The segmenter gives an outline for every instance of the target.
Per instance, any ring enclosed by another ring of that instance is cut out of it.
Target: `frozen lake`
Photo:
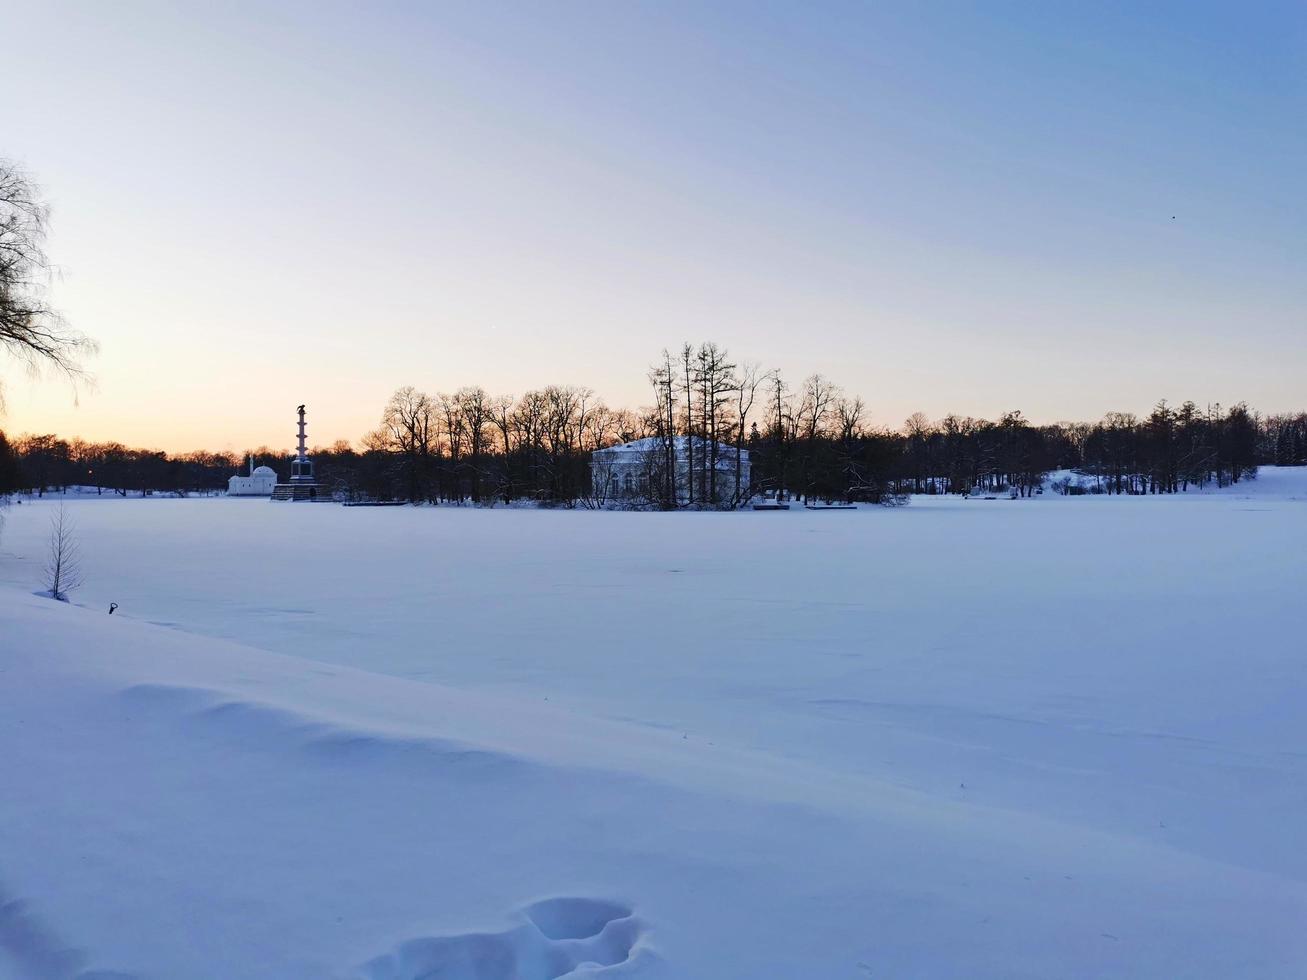
[[[1263,833],[1233,836],[1221,832],[1263,750],[1277,753],[1262,790],[1285,804],[1307,804],[1299,767],[1283,757],[1305,730],[1297,716],[1307,679],[1298,626],[1307,561],[1307,500],[1281,499],[1273,479],[1242,493],[1168,498],[1042,498],[1027,502],[917,498],[909,508],[821,512],[694,514],[302,506],[229,499],[73,500],[87,578],[75,601],[131,617],[275,651],[407,678],[535,695],[579,710],[887,777],[919,789],[956,795],[960,783],[988,802],[1026,805],[1168,841],[1188,839],[1215,857],[1307,872],[1307,849],[1290,854]],[[5,547],[24,559],[0,567],[17,588],[37,588],[49,502],[11,507]],[[1272,830],[1286,814],[1270,806],[1240,818]]]
[[[875,780],[945,806],[1011,813],[1265,877],[1280,901],[1302,902],[1307,872],[1300,817],[1307,811],[1307,659],[1301,655],[1302,590],[1307,559],[1307,482],[1300,474],[1270,471],[1252,487],[1177,498],[917,499],[905,509],[783,513],[673,514],[437,508],[349,508],[221,499],[71,500],[87,577],[74,602],[95,611],[117,602],[119,616],[337,666],[549,705],[574,714],[801,767],[821,780]],[[31,593],[37,586],[51,502],[10,507],[0,585]],[[1284,976],[1267,963],[1289,963],[1286,947],[1243,962],[1254,976]],[[1062,976],[1130,976],[1126,957]],[[1120,943],[1116,930],[1092,927],[1093,942]],[[951,953],[936,962],[942,976],[958,975]],[[846,977],[923,974],[859,972],[852,962]],[[1005,976],[1001,956],[984,975]]]

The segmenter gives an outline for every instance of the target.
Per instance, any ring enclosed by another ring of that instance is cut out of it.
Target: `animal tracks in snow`
[[[616,903],[585,898],[559,897],[538,902],[521,909],[521,924],[504,932],[467,934],[413,939],[401,944],[391,953],[367,962],[355,975],[356,980],[554,980],[592,978],[633,978],[642,974],[641,965],[651,963],[653,953],[641,943],[644,928],[629,908]]]

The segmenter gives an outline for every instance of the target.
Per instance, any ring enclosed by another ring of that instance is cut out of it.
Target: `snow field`
[[[73,503],[88,579],[72,607],[33,596],[50,503],[11,507],[0,571],[0,977],[237,977],[486,980],[599,977],[1251,977],[1297,977],[1307,968],[1307,864],[1299,826],[1307,801],[1307,726],[1300,707],[1307,674],[1298,639],[1307,508],[1300,474],[1270,472],[1247,490],[1176,499],[1038,498],[1029,502],[920,500],[899,511],[683,515],[335,508],[232,500],[87,500]]]

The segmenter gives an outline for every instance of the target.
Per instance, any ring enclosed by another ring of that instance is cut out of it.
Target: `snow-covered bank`
[[[1174,494],[1161,494],[1176,499],[1199,498],[1210,495],[1274,498],[1284,500],[1307,500],[1307,467],[1262,466],[1252,477],[1246,474],[1238,482],[1219,487],[1214,481],[1202,486],[1196,485],[1183,486]],[[1046,494],[1058,495],[1062,494],[1061,485],[1068,484],[1084,493],[1103,492],[1110,483],[1109,478],[1095,476],[1071,470],[1055,470],[1045,475],[1043,488]]]
[[[1256,494],[1151,499],[923,500],[899,511],[682,515],[284,507],[242,500],[124,500],[72,504],[88,569],[79,609],[32,596],[51,504],[13,507],[0,575],[0,977],[311,978],[536,980],[546,977],[1129,977],[1294,978],[1307,970],[1307,863],[1299,824],[1307,806],[1307,663],[1298,643],[1307,507],[1261,480]]]

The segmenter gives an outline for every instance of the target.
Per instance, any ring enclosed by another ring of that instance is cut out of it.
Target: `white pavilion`
[[[649,437],[596,450],[591,455],[591,478],[594,495],[611,500],[646,496],[665,470],[668,445],[662,438]],[[697,499],[708,494],[701,483],[704,459],[714,458],[716,503],[727,503],[735,492],[737,460],[739,471],[739,486],[747,491],[750,486],[751,468],[749,451],[727,444],[698,437],[676,436],[671,448],[675,458],[675,483],[678,502],[685,503],[688,497],[692,460]]]
[[[249,475],[236,474],[229,478],[228,496],[271,497],[277,482],[277,474],[273,469],[265,465],[255,467],[252,454],[249,458]]]

